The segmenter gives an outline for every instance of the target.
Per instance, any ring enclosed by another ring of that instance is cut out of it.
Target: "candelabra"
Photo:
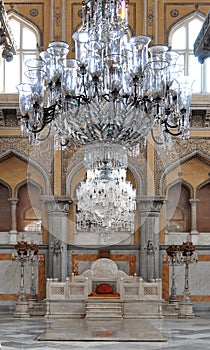
[[[24,301],[26,300],[25,295],[26,293],[24,283],[24,277],[25,263],[29,261],[30,261],[31,265],[31,276],[30,295],[30,299],[36,299],[36,291],[35,280],[34,267],[36,263],[38,260],[38,253],[39,249],[37,245],[34,243],[28,243],[22,239],[22,240],[18,242],[15,246],[15,250],[13,253],[13,260],[17,261],[20,265],[21,270],[20,283],[19,297],[18,300],[20,301]]]
[[[196,264],[198,261],[198,256],[196,250],[195,252],[195,247],[192,242],[186,241],[187,242],[183,242],[179,249],[180,251],[180,263],[184,265],[185,265],[185,276],[184,289],[182,302],[191,304],[189,288],[189,265],[192,264]]]
[[[195,252],[195,247],[192,242],[188,241],[187,241],[180,245],[170,245],[166,250],[168,256],[168,260],[164,262],[171,266],[172,266],[172,274],[171,278],[172,282],[171,287],[171,294],[169,300],[171,302],[177,302],[176,288],[175,283],[175,266],[179,266],[184,265],[185,267],[184,290],[183,295],[182,302],[189,304],[191,304],[189,288],[189,265],[194,263],[194,264],[198,262],[198,256],[196,250]]]
[[[166,251],[168,258],[168,259],[163,262],[167,263],[167,264],[172,267],[171,282],[171,293],[169,298],[169,302],[172,303],[176,303],[178,300],[176,292],[175,277],[175,266],[180,264],[179,263],[180,259],[179,258],[179,246],[175,245],[170,245],[166,250]]]
[[[30,245],[29,243],[30,253],[31,273],[31,278],[30,295],[30,299],[36,299],[37,297],[36,290],[35,279],[34,268],[38,261],[38,253],[39,249],[37,245],[38,244],[32,243]]]
[[[26,300],[25,295],[26,293],[24,285],[24,272],[25,264],[29,259],[29,252],[30,250],[29,245],[26,241],[22,240],[21,239],[15,246],[15,250],[13,254],[13,260],[14,260],[21,264],[20,265],[21,272],[20,279],[20,286],[19,293],[18,291],[19,296],[18,300],[20,301],[24,301]]]

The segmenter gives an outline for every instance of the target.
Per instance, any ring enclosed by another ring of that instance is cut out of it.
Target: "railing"
[[[68,277],[65,282],[59,282],[58,279],[47,279],[47,292],[46,292],[48,300],[87,300],[89,295],[93,292],[95,292],[95,286],[93,291],[93,286],[101,283],[105,280],[107,284],[108,283],[116,283],[116,292],[118,292],[121,300],[162,300],[162,283],[161,279],[152,280],[151,282],[146,282],[142,280],[142,278],[134,276],[125,279],[121,277],[116,279],[112,278],[110,280],[106,278],[103,280],[102,278],[95,279],[94,277],[74,276],[72,277]]]

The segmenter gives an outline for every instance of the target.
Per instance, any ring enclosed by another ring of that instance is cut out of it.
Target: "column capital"
[[[150,197],[146,196],[139,196],[136,200],[139,210],[140,214],[143,213],[141,214],[147,213],[147,215],[150,214],[151,216],[155,216],[155,214],[159,214],[163,204],[164,204],[165,200],[165,197],[154,196]]]
[[[17,198],[9,198],[8,201],[9,201],[11,205],[16,205],[18,203],[19,199]]]
[[[200,199],[195,198],[197,199],[189,199],[189,203],[192,205],[196,205],[200,200]]]
[[[72,201],[69,197],[63,196],[41,196],[41,200],[42,202],[47,204],[48,209],[48,213],[54,212],[58,213],[59,212],[64,213],[68,213],[69,209],[69,205],[73,202]]]

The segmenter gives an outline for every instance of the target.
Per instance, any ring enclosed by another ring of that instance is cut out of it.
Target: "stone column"
[[[198,233],[197,228],[197,204],[199,201],[199,199],[190,199],[189,201],[191,205],[191,234],[196,234]]]
[[[11,209],[11,229],[9,233],[9,244],[16,244],[17,242],[17,224],[16,215],[16,211],[18,200],[19,199],[11,198],[9,199],[8,199],[10,203]]]
[[[140,243],[141,241],[140,264],[140,274],[144,280],[148,281],[153,279],[160,278],[159,253],[159,239],[160,223],[159,221],[161,208],[164,202],[164,197],[151,197],[145,196],[137,198],[137,204],[139,212],[140,218],[140,232],[141,236]]]
[[[62,281],[66,280],[67,274],[67,268],[68,258],[67,254],[68,230],[68,219],[69,205],[72,201],[66,197],[54,197],[42,196],[42,200],[47,204],[48,214],[49,243],[48,264],[48,278],[57,278]]]

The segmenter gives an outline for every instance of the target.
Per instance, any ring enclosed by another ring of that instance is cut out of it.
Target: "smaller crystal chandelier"
[[[130,182],[126,181],[127,155],[126,150],[118,145],[101,145],[100,143],[85,147],[85,163],[87,170],[87,179],[80,184],[76,191],[77,205],[77,232],[88,231],[101,233],[117,232],[122,231],[134,233],[134,214],[136,206],[136,193]]]

